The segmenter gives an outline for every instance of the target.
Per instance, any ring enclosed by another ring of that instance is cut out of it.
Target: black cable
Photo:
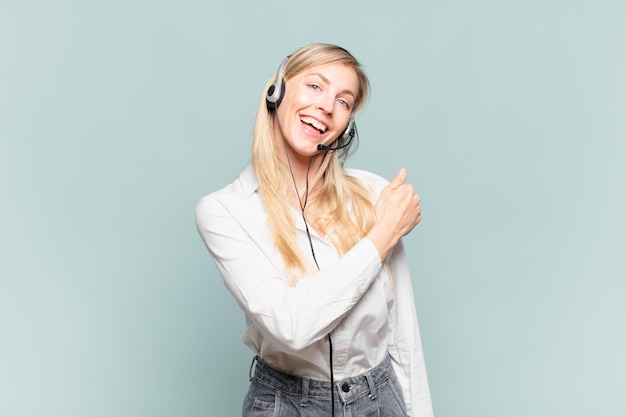
[[[301,215],[304,222],[305,228],[310,246],[311,251],[313,259],[318,270],[320,270],[319,265],[317,261],[307,220],[306,221],[305,210],[308,202],[309,190],[309,174],[312,164],[314,160],[320,153],[313,155],[311,159],[307,168],[305,182],[305,187],[304,202],[301,201],[300,195],[295,178],[291,164],[288,151],[287,151],[285,143],[285,151],[290,172],[299,203],[301,210]]]
[[[309,192],[309,174],[313,161],[320,153],[313,155],[307,168],[305,182],[305,187],[304,202],[301,201],[299,192],[291,164],[288,151],[285,143],[285,151],[292,179],[301,209],[301,213],[314,262],[319,272],[320,268],[316,258],[311,236],[305,214],[305,210],[308,202]],[[328,336],[329,350],[330,374],[331,398],[331,417],[335,417],[335,402],[334,383],[333,360],[333,349],[331,336],[329,332]]]

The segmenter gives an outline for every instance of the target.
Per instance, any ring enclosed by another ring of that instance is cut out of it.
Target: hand
[[[375,211],[376,220],[374,225],[367,236],[372,241],[379,251],[382,260],[386,257],[389,252],[397,243],[401,237],[409,233],[421,220],[421,215],[420,198],[414,191],[413,187],[409,184],[405,184],[406,175],[406,171],[403,167],[398,173],[382,191],[380,196],[376,204]]]

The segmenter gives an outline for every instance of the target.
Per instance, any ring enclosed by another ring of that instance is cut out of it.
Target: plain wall
[[[406,240],[436,417],[626,416],[626,219],[626,116],[626,3],[619,1],[363,1],[80,1],[0,1],[0,415],[8,417],[166,417],[237,416],[247,387],[251,352],[238,340],[245,327],[243,315],[227,292],[194,227],[194,205],[204,195],[231,182],[249,161],[253,117],[264,84],[287,53],[311,42],[332,42],[346,47],[364,64],[372,85],[371,101],[358,119],[360,148],[347,165],[370,170],[389,178],[402,166],[422,197],[423,221]]]

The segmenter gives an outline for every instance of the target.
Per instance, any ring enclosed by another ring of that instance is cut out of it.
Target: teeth
[[[326,131],[327,127],[322,123],[313,118],[304,116],[306,117],[301,117],[301,121],[308,124],[312,126],[320,131],[320,133],[324,133]]]

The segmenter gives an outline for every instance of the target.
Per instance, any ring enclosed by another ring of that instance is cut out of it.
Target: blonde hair
[[[253,136],[252,164],[259,183],[260,190],[268,216],[268,222],[277,248],[291,274],[290,282],[293,286],[306,272],[314,270],[309,254],[302,254],[297,243],[295,223],[287,197],[293,190],[289,169],[276,155],[280,154],[273,132],[273,113],[267,109],[265,93],[274,80],[275,74],[267,83],[258,106]],[[319,190],[309,198],[309,204],[315,204],[317,217],[313,220],[312,225],[317,231],[329,239],[340,254],[345,253],[367,234],[374,221],[374,211],[372,191],[346,172],[343,167],[349,148],[344,149],[326,154],[318,172],[312,180],[311,185],[322,181]],[[359,81],[359,85],[352,111],[352,116],[365,105],[369,88],[369,83],[357,60],[346,50],[338,46],[327,44],[313,44],[302,48],[291,55],[285,66],[284,75],[285,81],[309,68],[330,63],[340,63],[350,66],[355,72]],[[339,146],[343,144],[341,138],[334,145]]]

